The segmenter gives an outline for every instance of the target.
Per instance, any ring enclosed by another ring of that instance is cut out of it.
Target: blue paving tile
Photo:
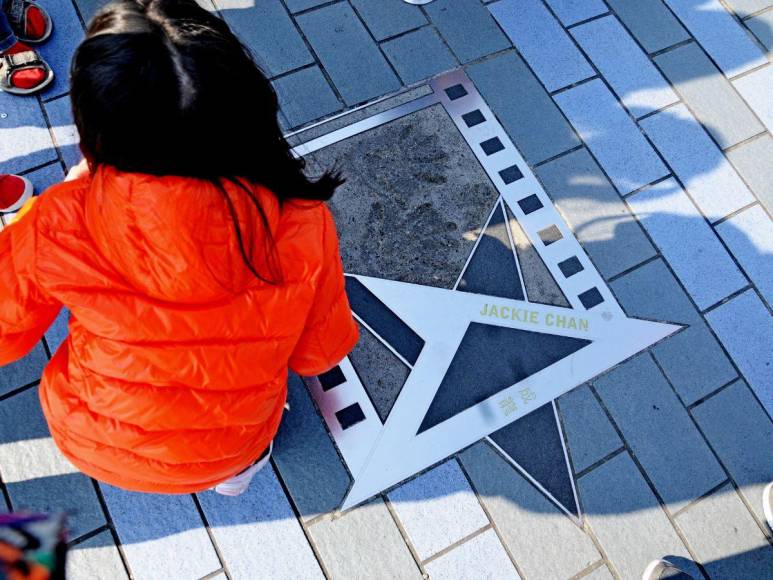
[[[615,280],[610,286],[623,308],[629,316],[686,325],[685,329],[652,348],[653,354],[685,404],[691,404],[733,380],[737,375],[731,363],[680,285],[661,260],[655,260]]]
[[[66,309],[62,309],[62,310],[53,323],[45,333],[45,339],[51,353],[53,355],[68,335],[68,326],[70,315],[69,311]]]
[[[648,58],[615,17],[609,16],[592,21],[572,29],[571,33],[632,114],[637,118],[676,102],[678,98]]]
[[[48,11],[54,23],[53,33],[47,42],[37,48],[39,52],[55,73],[55,79],[53,83],[44,94],[45,99],[63,94],[69,90],[69,72],[71,60],[75,50],[84,37],[83,29],[72,2],[64,2],[56,0],[43,0],[39,3]]]
[[[597,79],[561,93],[554,97],[556,101],[607,173],[620,194],[626,194],[666,175],[668,171],[625,111],[601,80]]]
[[[54,164],[47,166],[25,175],[33,184],[35,194],[41,194],[49,187],[63,181],[65,175],[59,163],[54,163]]]
[[[768,52],[773,52],[773,11],[767,11],[744,22],[746,25],[763,45],[764,45]]]
[[[729,77],[734,76],[766,63],[767,59],[759,48],[729,12],[725,10],[718,0],[664,0],[692,34],[713,58],[722,71]]]
[[[547,10],[541,0],[502,0],[489,6],[492,14],[549,91],[553,91],[592,76],[596,73],[555,18]]]
[[[546,0],[548,4],[565,27],[604,13],[609,11],[603,0]]]
[[[318,67],[314,66],[282,77],[273,83],[279,99],[281,109],[291,127],[296,127],[325,116],[341,109],[341,104]]]
[[[653,482],[660,495],[672,511],[676,511],[707,492],[723,481],[726,476],[693,423],[685,409],[650,356],[642,354],[618,367],[595,382],[596,389],[635,455]]]
[[[432,27],[426,27],[382,44],[382,48],[389,59],[406,85],[412,84],[447,70],[454,68],[457,64],[453,55]]]
[[[0,92],[0,166],[4,173],[17,173],[56,159],[56,154],[51,137],[37,100],[33,97],[22,97]]]
[[[286,0],[287,8],[293,13],[295,13],[322,5],[331,0]]]
[[[390,68],[386,60],[351,7],[346,2],[328,6],[302,15],[297,18],[298,23],[319,57],[324,67],[347,104],[352,105],[371,99],[400,88],[400,82]]]
[[[773,319],[767,309],[753,290],[748,290],[708,313],[706,318],[754,391],[771,417],[773,417],[773,353],[770,347],[773,343]]]
[[[421,9],[417,6],[408,4],[403,0],[351,0],[351,3],[358,12],[377,41],[420,27],[428,22]]]
[[[100,9],[104,6],[109,3],[110,0],[75,0],[75,1],[82,16],[87,24],[96,13]]]
[[[461,62],[466,63],[489,54],[505,49],[511,45],[500,30],[486,8],[477,0],[437,0],[425,7],[426,12],[441,34]]]
[[[76,164],[83,158],[78,145],[79,141],[79,136],[72,115],[70,98],[66,96],[50,102],[45,105],[46,112],[50,121],[56,145],[68,169]]]
[[[587,385],[583,385],[565,394],[558,399],[558,407],[562,420],[575,473],[579,473],[584,470],[622,446],[622,442],[593,394]]]
[[[223,17],[232,29],[245,43],[250,49],[259,65],[266,74],[272,77],[312,63],[313,59],[291,19],[280,0],[262,0],[245,4],[242,0],[218,0],[218,4],[221,9]]]
[[[701,214],[673,178],[641,191],[629,198],[629,203],[635,213],[700,309],[704,310],[748,284],[746,280]]]
[[[0,367],[0,395],[4,394],[18,388],[29,384],[40,379],[42,372],[47,360],[42,343],[38,343],[25,357],[7,365]]]
[[[773,2],[770,0],[727,0],[727,3],[732,10],[739,16],[743,18],[751,14],[758,12],[767,8],[773,7]]]
[[[647,52],[651,53],[661,50],[690,38],[688,33],[661,0],[606,0]]]
[[[513,52],[508,52],[481,63],[471,65],[467,70],[470,77],[503,126],[527,161],[533,164],[557,155],[580,144],[574,132],[549,96],[519,56]]]

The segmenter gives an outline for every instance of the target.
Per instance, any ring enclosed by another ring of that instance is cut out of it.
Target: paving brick
[[[592,17],[602,14],[609,10],[602,0],[546,0],[550,7],[564,26],[569,26]]]
[[[538,167],[535,172],[551,197],[602,275],[606,278],[616,275],[655,255],[656,251],[629,210],[586,149],[580,149]]]
[[[350,483],[349,475],[342,463],[330,437],[310,398],[305,386],[296,375],[291,375],[288,384],[288,398],[289,410],[285,414],[275,441],[273,457],[280,473],[300,514],[305,518],[311,518],[337,509],[342,502]]]
[[[36,194],[41,194],[49,187],[64,180],[65,175],[61,167],[58,163],[54,163],[54,164],[46,166],[24,176],[32,182]]]
[[[618,574],[623,578],[639,578],[649,562],[667,555],[689,558],[689,554],[637,468],[627,453],[622,453],[579,479],[578,484],[579,492],[589,525],[593,530]],[[687,570],[695,578],[703,577],[698,568],[694,566]]]
[[[710,578],[765,578],[773,575],[773,549],[731,486],[728,484],[701,500],[677,518],[677,523],[682,530],[698,559],[704,566]]]
[[[759,138],[743,144],[726,154],[736,169],[769,212],[773,213],[773,138],[767,134]]]
[[[628,315],[645,319],[666,321],[689,326],[651,349],[653,354],[685,404],[691,404],[736,378],[737,374],[719,344],[674,277],[661,260],[655,260],[615,280],[610,286]]]
[[[641,121],[642,127],[684,185],[697,205],[706,217],[715,221],[753,202],[754,198],[722,153],[711,140],[703,129],[695,120],[684,105],[677,105]]]
[[[309,532],[317,548],[323,562],[331,577],[344,579],[361,577],[363,570],[368,570],[368,578],[398,580],[418,579],[422,576],[412,556],[386,506],[382,500],[378,498],[364,505],[349,511],[339,518],[322,520],[309,527]]]
[[[690,38],[688,33],[661,0],[607,0],[607,2],[620,18],[647,52],[651,53],[659,51]]]
[[[75,0],[79,10],[83,18],[87,24],[96,13],[100,9],[104,6],[109,3],[110,0]]]
[[[694,408],[692,413],[700,428],[737,485],[748,504],[761,521],[765,520],[763,509],[762,494],[767,483],[773,480],[773,456],[769,451],[773,446],[773,423],[744,381],[739,380]]]
[[[322,5],[330,0],[285,0],[288,8],[292,13],[295,13]]]
[[[291,127],[296,127],[338,111],[342,108],[341,104],[318,67],[314,66],[282,77],[273,82],[279,99],[281,109]]]
[[[701,48],[695,42],[657,56],[655,61],[691,109],[698,119],[723,148],[736,144],[764,130],[763,127],[746,104],[733,89],[732,85],[711,62]]]
[[[705,309],[747,285],[747,281],[718,239],[716,235],[675,180],[669,179],[631,196],[629,202],[633,210],[700,309]]]
[[[45,339],[51,353],[53,355],[68,335],[68,325],[70,315],[68,309],[62,309],[62,310],[49,328],[45,334]]]
[[[571,33],[631,113],[637,118],[676,102],[678,98],[646,55],[614,16],[607,16],[573,28]]]
[[[15,389],[29,384],[40,379],[42,372],[47,360],[42,343],[38,343],[25,357],[7,365],[0,367],[0,396]]]
[[[759,117],[769,131],[773,131],[773,105],[771,97],[773,93],[773,67],[769,66],[736,79],[733,83],[743,97]]]
[[[768,52],[773,52],[773,11],[768,11],[745,21],[746,25],[763,45],[765,46]]]
[[[667,174],[667,170],[625,111],[601,80],[597,79],[556,95],[556,101],[611,179],[620,194],[626,194],[647,184]]]
[[[51,137],[37,100],[33,98],[23,98],[0,91],[0,166],[4,173],[17,173],[56,159],[56,154]]]
[[[728,5],[738,16],[742,18],[765,9],[769,7],[773,6],[773,2],[770,0],[727,0]]]
[[[748,290],[705,315],[708,321],[767,411],[773,417],[773,391],[770,387],[773,383],[773,354],[769,346],[773,343],[773,319],[767,309],[753,290]]]
[[[729,77],[734,76],[766,63],[767,61],[764,55],[737,21],[722,6],[718,0],[665,0],[667,4],[712,57],[724,73]]]
[[[389,493],[388,497],[411,540],[421,560],[425,560],[447,547],[489,524],[488,520],[459,466],[456,461],[451,460],[423,474]]]
[[[14,509],[26,509],[48,513],[63,511],[67,513],[71,538],[76,538],[105,524],[105,519],[91,480],[76,469],[60,452],[53,441],[40,406],[37,388],[31,388],[0,403],[0,470]]]
[[[540,0],[502,0],[489,5],[491,12],[514,44],[549,91],[553,91],[593,76],[595,72],[564,30]],[[551,50],[545,50],[548,45]]]
[[[693,423],[685,409],[650,356],[644,353],[618,367],[595,382],[596,389],[632,450],[670,510],[675,512],[721,483],[727,477]]]
[[[71,580],[92,580],[96,579],[113,580],[129,580],[117,548],[109,531],[104,531],[83,542],[71,547],[67,555],[66,564],[66,577]]]
[[[390,68],[386,60],[351,7],[345,3],[338,3],[298,16],[297,21],[346,103],[351,105],[374,98],[398,89],[401,84]]]
[[[773,304],[773,261],[771,257],[773,253],[773,223],[761,206],[756,205],[719,224],[716,229],[730,251],[737,259],[749,278],[757,287],[761,295],[769,304]]]
[[[428,15],[459,60],[464,64],[474,60],[509,47],[510,43],[498,27],[486,8],[477,0],[436,0],[423,8]]]
[[[205,491],[197,495],[221,554],[233,578],[270,578],[274,580],[302,578],[311,580],[324,578],[313,552],[270,464],[255,476],[246,492],[237,498],[220,495],[212,491]]]
[[[191,496],[187,494],[163,494],[132,492],[100,482],[100,487],[132,575],[135,580],[165,578],[199,578],[220,568],[220,562]]]
[[[484,98],[527,161],[534,164],[559,154],[580,144],[574,132],[551,99],[517,54],[510,52],[468,67],[467,72]]]
[[[474,486],[497,528],[504,543],[526,577],[532,579],[568,578],[583,570],[601,557],[588,536],[539,492],[496,452],[487,443],[481,442],[461,453],[460,459]],[[563,546],[559,553],[555,550],[555,546]]]
[[[575,474],[581,472],[622,446],[622,442],[596,399],[586,384],[565,394],[558,399],[558,404]]]
[[[409,33],[387,42],[382,45],[383,50],[395,68],[405,84],[409,85],[455,67],[456,61],[453,55],[433,29],[426,27]]]
[[[422,26],[428,22],[421,9],[417,6],[408,4],[402,0],[351,0],[351,3],[358,12],[377,41],[385,39]]]
[[[606,565],[602,565],[586,576],[582,576],[583,580],[612,580],[614,578]]]
[[[268,76],[272,77],[312,63],[313,59],[291,19],[280,0],[264,0],[246,3],[241,0],[217,0],[224,19],[235,33],[244,41],[255,57],[257,63]]]
[[[54,22],[54,27],[51,37],[42,45],[36,48],[54,72],[55,76],[54,82],[41,94],[45,98],[50,98],[66,93],[69,89],[69,72],[71,60],[78,44],[83,40],[84,31],[72,2],[64,2],[53,0],[43,0],[39,3],[44,6]]]
[[[55,143],[67,168],[68,169],[75,165],[83,158],[78,145],[79,141],[79,135],[72,116],[71,103],[69,97],[66,96],[50,102],[44,105],[47,114],[51,125]]]
[[[521,580],[497,536],[493,530],[488,530],[426,565],[427,572],[433,580],[454,580],[473,577],[480,580]]]

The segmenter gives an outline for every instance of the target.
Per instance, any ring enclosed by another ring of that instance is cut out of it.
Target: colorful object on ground
[[[43,514],[27,512],[16,512],[8,514],[0,514],[0,580],[56,580],[65,578],[66,540],[66,517],[64,513],[50,514]]]

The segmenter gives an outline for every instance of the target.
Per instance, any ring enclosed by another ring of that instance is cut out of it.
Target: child
[[[325,203],[343,180],[329,171],[313,182],[304,175],[302,160],[294,158],[277,122],[277,99],[270,85],[225,23],[190,0],[121,0],[107,5],[94,18],[72,64],[71,99],[85,161],[61,183],[26,205],[13,223],[0,232],[0,366],[24,356],[39,341],[64,304],[70,311],[69,336],[51,360],[40,383],[40,401],[54,441],[65,456],[87,475],[128,490],[184,494],[217,487],[224,494],[242,493],[255,471],[265,464],[284,409],[288,368],[301,375],[312,376],[332,368],[354,347],[359,335],[347,301],[335,225]]]
[[[36,3],[29,0],[0,0],[0,91],[18,95],[30,95],[41,91],[53,82],[54,74],[48,65],[29,45],[39,44],[48,39],[52,31],[52,21],[44,9]]]

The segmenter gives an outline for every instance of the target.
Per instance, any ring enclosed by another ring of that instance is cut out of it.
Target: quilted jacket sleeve
[[[315,298],[302,335],[289,361],[290,367],[294,372],[304,376],[316,375],[331,369],[353,349],[359,337],[358,328],[353,318],[345,290],[345,284],[337,234],[331,211],[323,205],[323,267],[317,283]]]
[[[57,315],[63,305],[45,296],[39,288],[35,277],[36,225],[38,206],[33,200],[24,207],[14,222],[0,231],[0,366],[10,363],[26,355],[42,337]]]

